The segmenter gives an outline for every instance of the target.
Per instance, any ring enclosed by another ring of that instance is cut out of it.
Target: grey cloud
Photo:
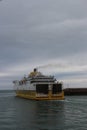
[[[29,63],[34,65],[38,65],[42,62],[47,64],[51,64],[49,63],[50,59],[51,61],[55,59],[60,59],[74,62],[77,66],[77,64],[81,64],[83,61],[83,65],[87,63],[86,60],[87,52],[87,42],[86,44],[87,38],[87,6],[86,8],[87,2],[84,0],[79,0],[75,1],[71,0],[70,1],[66,0],[60,0],[62,1],[56,0],[36,0],[38,1],[32,0],[6,0],[8,1],[3,0],[0,4],[0,71],[3,72],[9,72],[8,68],[16,66],[17,64],[21,66],[21,65],[25,63]],[[78,62],[78,59],[82,59],[80,60]]]

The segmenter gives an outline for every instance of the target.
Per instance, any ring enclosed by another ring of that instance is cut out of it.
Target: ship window
[[[36,92],[39,93],[48,94],[48,84],[37,84],[36,87]]]
[[[53,84],[52,93],[52,94],[56,94],[61,92],[62,90],[62,84],[61,83],[59,84]]]

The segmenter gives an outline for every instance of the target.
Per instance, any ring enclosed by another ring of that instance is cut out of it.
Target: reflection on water
[[[54,130],[54,128],[58,129],[64,127],[64,102],[62,101],[32,101],[21,99],[17,99],[20,100],[20,105],[18,104],[19,107],[17,109],[17,118],[18,124],[21,124],[22,121],[22,125],[18,126],[21,128],[25,128],[25,127],[29,128],[33,130],[48,130],[52,129]],[[22,105],[25,104],[24,106]],[[21,108],[20,110],[18,109]]]
[[[14,129],[23,130],[28,130],[26,129],[35,130],[52,130],[57,129],[64,128],[64,101],[35,101],[29,100],[18,98],[14,96],[14,93],[8,93],[4,92],[6,93],[0,93],[0,101],[1,105],[0,110],[0,130],[16,130]]]
[[[34,119],[32,123],[33,124],[35,124],[35,128],[40,128],[38,129],[43,130],[54,129],[55,127],[58,128],[64,127],[64,102],[60,101],[39,101],[41,102],[36,102],[35,104]]]
[[[15,94],[14,92],[10,92],[6,91],[8,92],[0,92],[0,130],[86,130],[87,128],[87,96],[69,96],[63,101],[35,101],[18,98],[14,96]]]

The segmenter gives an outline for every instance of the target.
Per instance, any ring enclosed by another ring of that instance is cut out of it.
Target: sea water
[[[0,91],[0,130],[87,130],[87,96],[66,96],[64,101],[36,101],[23,99],[15,97],[15,95],[14,91]]]

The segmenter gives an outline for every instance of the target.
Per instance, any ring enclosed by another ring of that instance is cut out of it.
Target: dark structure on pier
[[[65,89],[64,90],[64,94],[69,96],[80,95],[87,95],[87,88],[67,88]]]

